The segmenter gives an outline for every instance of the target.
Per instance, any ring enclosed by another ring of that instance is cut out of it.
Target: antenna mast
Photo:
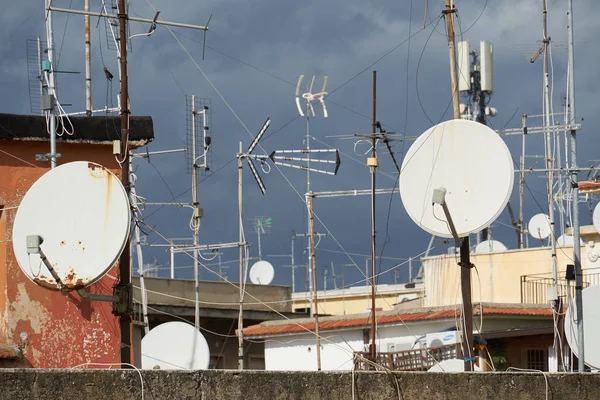
[[[85,32],[85,68],[86,90],[86,115],[91,116],[93,112],[92,101],[92,95],[91,72],[91,45],[90,22],[91,15],[87,14],[84,16]],[[84,7],[85,12],[90,12],[90,0],[85,0]]]
[[[371,217],[372,221],[371,238],[371,287],[372,291],[371,296],[371,312],[372,316],[371,329],[371,345],[370,352],[372,361],[375,362],[376,358],[376,314],[375,299],[376,285],[375,281],[376,263],[376,220],[375,216],[376,204],[376,169],[378,165],[376,150],[377,139],[376,134],[377,125],[376,114],[376,71],[373,71],[373,93],[372,148],[372,156],[366,160],[369,167],[371,176]]]
[[[54,105],[56,97],[55,86],[54,63],[54,37],[53,22],[52,18],[53,14],[50,10],[51,0],[45,0],[46,22],[46,29],[48,52],[48,66],[43,66],[42,68],[43,72],[47,72],[47,94],[49,95],[50,103],[47,112],[50,118],[50,133],[50,152],[49,156],[51,163],[51,168],[55,168],[58,154],[56,152],[56,120],[54,116],[55,109]],[[41,108],[44,109],[43,105]]]
[[[473,371],[472,349],[473,339],[473,313],[471,297],[471,272],[470,251],[469,236],[467,235],[461,239],[460,252],[461,284],[463,311],[462,315],[464,320],[463,331],[463,340],[465,367],[465,371]],[[456,11],[451,0],[445,0],[447,6],[443,11],[446,19],[448,30],[448,43],[450,63],[451,81],[454,119],[460,119],[459,95],[456,66],[456,53],[453,15]]]
[[[584,335],[582,293],[581,247],[580,240],[579,204],[578,194],[577,145],[575,123],[576,125],[575,102],[574,57],[573,7],[572,0],[568,0],[567,24],[568,32],[568,81],[569,87],[568,100],[568,120],[571,127],[570,132],[571,158],[571,181],[573,190],[572,194],[573,202],[573,226],[574,248],[574,258],[576,285],[577,328],[578,346],[579,351],[578,358],[578,372],[584,372],[585,368]]]

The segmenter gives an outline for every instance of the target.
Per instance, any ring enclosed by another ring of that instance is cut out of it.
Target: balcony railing
[[[460,344],[453,344],[444,346],[407,350],[395,352],[382,352],[376,354],[375,364],[388,369],[398,371],[426,371],[441,361],[446,360],[460,358],[461,356]],[[370,352],[354,352],[354,366],[355,370],[375,370],[376,368],[370,358]]]
[[[545,304],[548,302],[547,295],[547,289],[553,287],[554,283],[551,273],[521,275],[521,303],[528,304]],[[575,285],[574,281],[568,282],[563,278],[559,278],[557,284],[558,295],[565,302],[568,297],[574,298],[575,294]],[[600,284],[600,268],[590,268],[582,271],[583,275],[583,288]]]

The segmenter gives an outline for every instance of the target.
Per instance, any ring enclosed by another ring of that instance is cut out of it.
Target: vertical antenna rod
[[[239,143],[238,164],[238,198],[239,220],[239,306],[238,329],[238,369],[243,371],[244,367],[243,331],[243,311],[244,279],[244,237],[242,221],[243,221],[243,202],[242,198],[243,194],[243,153],[242,142]]]
[[[120,35],[120,60],[121,82],[120,88],[121,94],[121,107],[120,114],[121,122],[121,154],[123,158],[121,161],[121,179],[128,196],[130,192],[129,171],[129,153],[128,149],[129,129],[129,118],[130,114],[128,90],[127,53],[127,17],[125,5],[125,0],[119,0],[118,7],[118,11]],[[130,312],[120,316],[121,346],[121,363],[131,364],[133,359],[132,354],[133,350],[132,341],[132,324]],[[120,257],[119,266],[120,286],[127,286],[130,291],[131,279],[131,273],[130,236]]]
[[[198,166],[196,162],[197,153],[196,152],[197,147],[196,138],[196,120],[195,95],[191,95],[192,131],[192,200],[193,214],[192,218],[194,253],[194,276],[195,298],[195,328],[199,330],[200,326],[199,307],[199,262],[198,257],[199,250],[197,249],[198,243],[199,219],[199,212],[197,194],[197,170]],[[205,135],[206,131],[203,123],[203,135]]]
[[[310,255],[312,268],[313,292],[314,317],[315,321],[316,350],[317,364],[317,370],[320,371],[321,369],[320,335],[319,330],[317,293],[316,276],[317,278],[316,269],[315,239],[313,201],[314,197],[310,191],[307,195],[307,200],[309,204],[310,238],[310,242],[311,250]]]
[[[582,285],[581,252],[578,189],[577,151],[576,130],[571,127],[570,134],[571,158],[571,177],[573,192],[573,226],[574,248],[574,259],[576,283],[577,331],[579,355],[578,356],[578,372],[584,372],[585,368],[584,335],[582,293]],[[575,105],[574,55],[573,7],[572,0],[568,0],[568,13],[567,17],[568,41],[568,81],[569,85],[568,102],[568,115],[569,125],[573,126],[576,122]]]
[[[292,231],[291,250],[291,256],[292,284],[292,293],[296,292],[295,291],[295,241],[296,235],[295,231]]]
[[[55,98],[56,96],[55,87],[54,62],[54,40],[53,19],[52,21],[53,12],[49,9],[51,4],[51,0],[45,0],[46,26],[48,60],[50,65],[50,69],[47,76],[48,84],[48,95]],[[50,133],[49,131],[50,139],[50,153],[49,155],[51,163],[51,168],[55,168],[57,155],[56,150],[56,120],[54,114],[54,101],[51,101],[51,107],[49,111],[47,111],[50,117]]]
[[[544,126],[548,129],[545,133],[545,162],[547,170],[547,189],[548,211],[549,221],[551,233],[550,237],[551,245],[552,278],[556,294],[558,294],[558,272],[556,248],[556,237],[554,203],[554,174],[553,170],[554,162],[552,148],[552,134],[549,129],[552,126],[551,119],[549,77],[548,63],[549,57],[549,49],[550,39],[548,35],[547,22],[547,0],[542,0],[543,14],[543,74],[544,96]],[[553,346],[559,367],[562,365],[562,358],[559,353],[560,347],[558,343],[559,337],[555,331]],[[552,308],[558,312],[558,299],[552,299]],[[553,314],[553,324],[557,325],[557,314]]]
[[[450,60],[451,84],[452,90],[453,114],[455,119],[460,119],[459,96],[456,67],[456,53],[455,38],[453,16],[455,10],[452,0],[445,0],[446,8],[443,12],[446,18],[448,33],[448,44]]]
[[[90,22],[91,15],[87,14],[84,16],[85,32],[85,73],[86,95],[86,115],[91,117],[93,108],[92,107],[92,95],[91,72],[91,45]],[[85,0],[84,7],[85,12],[90,12],[90,0]]]
[[[461,286],[463,309],[463,317],[464,321],[463,332],[463,342],[465,367],[465,371],[473,371],[472,349],[473,339],[473,314],[471,296],[471,271],[470,252],[469,237],[467,236],[462,239],[460,250]],[[448,30],[448,41],[450,64],[453,110],[454,119],[460,119],[459,100],[456,65],[456,54],[454,30],[453,13],[456,11],[451,0],[445,0],[446,4],[446,9],[442,12],[445,14]]]
[[[376,169],[378,165],[378,161],[376,151],[376,131],[377,127],[376,112],[376,71],[373,71],[373,85],[372,122],[372,155],[367,161],[367,165],[369,166],[371,175],[371,217],[372,221],[371,238],[371,312],[372,316],[371,327],[371,344],[370,353],[372,361],[376,361],[376,318],[375,295],[376,290],[375,283],[376,259],[376,222],[375,218],[376,202],[375,198],[376,180]]]

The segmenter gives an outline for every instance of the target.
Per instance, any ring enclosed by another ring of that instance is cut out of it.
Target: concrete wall
[[[314,334],[300,334],[264,340],[265,370],[288,371],[317,371],[317,363],[316,340]],[[351,370],[353,366],[353,351],[363,351],[363,337],[361,328],[337,333],[321,332],[321,367],[323,371],[336,371]]]
[[[0,400],[20,400],[25,399],[102,400],[106,399],[137,400],[141,398],[143,381],[145,399],[167,399],[254,400],[262,399],[277,400],[346,400],[350,399],[371,400],[380,399],[427,400],[484,400],[488,399],[541,400],[547,399],[576,400],[597,399],[600,382],[600,374],[547,374],[546,378],[540,374],[530,373],[397,373],[375,372],[317,373],[246,371],[141,371],[141,378],[136,371],[112,370],[77,371],[69,370],[1,370],[0,375]]]
[[[158,305],[179,306],[193,307],[195,297],[194,284],[193,280],[154,278],[144,278],[147,291],[148,304]],[[247,284],[244,300],[244,309],[249,310],[272,311],[270,307],[279,312],[292,312],[291,287],[286,286],[260,285]],[[200,307],[207,307],[219,309],[236,309],[239,304],[239,288],[225,282],[199,281],[199,295]],[[134,299],[142,299],[139,287],[139,278],[134,278]],[[257,299],[269,305],[260,304]]]
[[[22,345],[25,361],[31,366],[45,368],[68,367],[87,362],[118,362],[120,358],[120,332],[118,320],[112,313],[112,304],[82,300],[76,295],[66,295],[40,287],[27,278],[16,261],[11,242],[13,224],[17,209],[2,211],[0,220],[0,343]],[[0,147],[12,157],[4,153],[0,154],[0,204],[7,208],[17,206],[31,185],[49,169],[49,162],[36,162],[35,157],[36,153],[45,154],[49,149],[49,142],[23,141],[0,141]],[[57,149],[63,156],[57,160],[59,164],[80,160],[96,162],[109,168],[119,177],[120,170],[112,154],[112,145],[79,144],[60,142]],[[117,274],[114,266],[110,273],[87,289],[92,293],[112,294],[113,279],[108,276]]]
[[[473,270],[472,277],[473,302],[521,303],[521,291],[520,276],[530,274],[544,274],[551,273],[552,269],[550,247],[508,251],[503,253],[483,254],[471,254],[471,260],[477,267],[478,273]],[[461,300],[460,291],[460,268],[457,264],[457,258],[453,255],[443,255],[423,259],[423,265],[425,289],[424,307],[432,307],[459,304]],[[558,247],[557,252],[557,261],[560,277],[564,277],[567,264],[572,264],[573,247]],[[586,246],[582,246],[581,260],[583,269],[597,267],[597,263],[588,262]]]

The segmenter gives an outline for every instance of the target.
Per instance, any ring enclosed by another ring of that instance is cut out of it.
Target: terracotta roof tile
[[[297,333],[316,330],[314,320],[302,319],[294,322],[286,323],[282,321],[266,322],[248,327],[243,330],[244,336],[266,336]],[[377,316],[377,324],[380,325],[407,322],[412,322],[454,318],[461,313],[453,308],[445,308],[445,309],[398,313],[385,312]],[[537,317],[552,317],[552,310],[548,307],[535,307],[518,305],[508,306],[484,306],[484,315],[493,315]],[[343,317],[326,317],[319,320],[319,327],[320,331],[369,326],[370,318],[365,314],[356,314]],[[475,307],[474,314],[479,315],[479,307]]]

